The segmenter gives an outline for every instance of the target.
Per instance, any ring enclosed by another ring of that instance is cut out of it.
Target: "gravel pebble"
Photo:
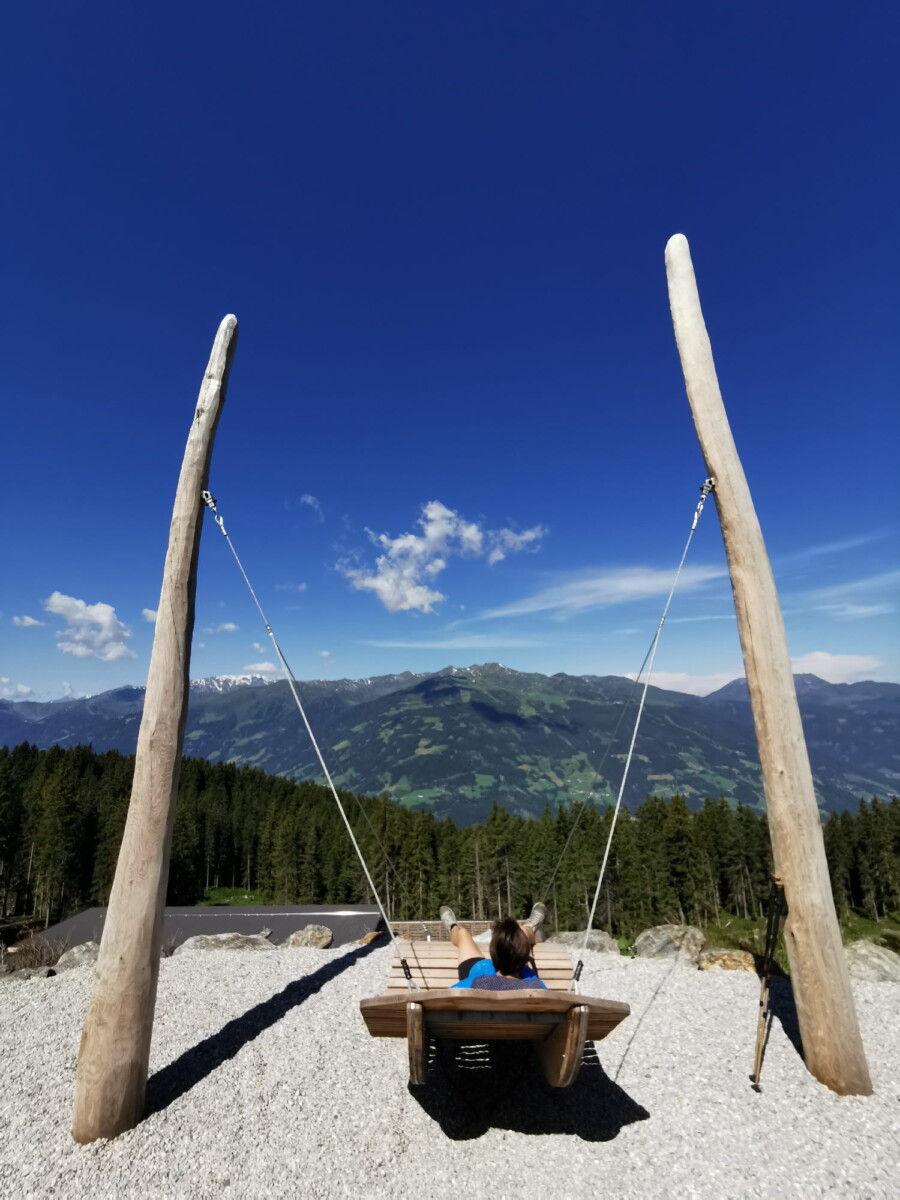
[[[139,1127],[114,1140],[80,1148],[69,1137],[76,1053],[94,972],[86,967],[50,979],[0,980],[0,1033],[4,1064],[0,1106],[0,1195],[90,1197],[401,1197],[552,1195],[557,1200],[573,1197],[767,1197],[779,1195],[881,1197],[896,1196],[900,1147],[900,984],[853,981],[875,1092],[871,1098],[837,1097],[808,1074],[780,1019],[774,1020],[759,1095],[750,1088],[759,986],[748,974],[693,971],[681,964],[587,953],[582,991],[629,1002],[633,1015],[602,1043],[569,1090],[546,1088],[524,1045],[498,1045],[492,1070],[441,1047],[418,1096],[408,1090],[405,1041],[369,1038],[358,1012],[358,999],[383,991],[391,949],[344,948],[265,955],[249,952],[184,955],[162,960],[146,1117]]]

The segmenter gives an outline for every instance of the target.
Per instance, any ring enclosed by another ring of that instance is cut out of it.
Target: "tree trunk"
[[[175,800],[186,716],[199,542],[204,509],[201,494],[207,485],[213,442],[236,343],[237,321],[230,315],[220,324],[200,392],[177,487],[136,755],[132,793],[96,969],[96,981],[81,1040],[76,1079],[72,1134],[79,1143],[114,1137],[138,1123],[143,1111],[156,995]]]
[[[790,912],[785,934],[806,1065],[816,1078],[840,1094],[871,1094],[872,1087],[860,1034],[828,873],[823,837],[796,694],[783,620],[772,571],[744,472],[737,453],[721,396],[686,238],[676,234],[665,248],[671,310],[689,401],[709,474],[715,481],[715,492],[730,573],[764,783],[776,874],[783,882]]]

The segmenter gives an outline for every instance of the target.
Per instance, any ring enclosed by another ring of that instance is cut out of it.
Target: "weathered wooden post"
[[[187,706],[200,531],[205,508],[200,494],[207,486],[213,443],[237,340],[237,319],[229,314],[220,324],[202,383],[178,481],[138,742],[132,793],[97,964],[97,976],[82,1035],[77,1066],[72,1134],[81,1143],[115,1136],[137,1124],[143,1113],[159,966],[163,912],[168,879],[171,838]]]
[[[715,496],[725,545],[760,756],[776,874],[782,879],[789,908],[785,937],[806,1065],[815,1077],[839,1094],[871,1094],[872,1088],[858,1024],[830,884],[823,839],[782,616],[771,567],[745,475],[732,436],[720,391],[686,237],[677,233],[666,245],[666,263],[671,311],[689,402],[709,475],[715,480]]]

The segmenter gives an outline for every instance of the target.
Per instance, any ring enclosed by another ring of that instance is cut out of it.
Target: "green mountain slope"
[[[409,807],[425,806],[462,824],[484,819],[495,800],[517,814],[532,815],[592,796],[601,803],[617,795],[633,727],[638,691],[627,678],[528,674],[488,664],[422,675],[406,674],[365,680],[313,681],[299,685],[304,704],[336,784],[362,794],[388,794]],[[703,699],[650,687],[625,797],[632,809],[648,795],[683,794],[693,807],[709,794],[761,807],[762,795],[754,731],[745,685],[740,680]],[[895,795],[900,777],[900,685],[889,684],[830,685],[811,676],[798,676],[797,687],[820,805],[825,811],[853,808],[862,797]],[[185,744],[186,754],[258,767],[270,773],[322,780],[322,773],[285,682],[237,686],[232,681],[210,680],[193,684]],[[10,746],[27,739],[39,746],[87,744],[133,753],[143,698],[142,689],[127,688],[86,699],[46,704],[0,702],[0,741]]]

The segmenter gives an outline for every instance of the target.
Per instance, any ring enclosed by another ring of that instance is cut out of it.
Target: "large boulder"
[[[254,935],[247,935],[236,933],[229,933],[198,935],[187,939],[174,950],[175,955],[186,952],[213,950],[272,950],[276,949],[272,942],[260,934]]]
[[[700,953],[698,965],[700,970],[722,969],[720,970],[738,971],[755,974],[756,968],[754,956],[747,951],[728,949],[709,949]]]
[[[636,957],[659,958],[675,958],[689,965],[697,966],[704,941],[704,936],[701,930],[695,927],[684,925],[662,925],[643,931],[634,942],[634,953]]]
[[[850,975],[857,979],[875,982],[900,982],[900,954],[867,940],[859,940],[845,946],[844,951]]]
[[[90,941],[71,948],[64,952],[56,964],[57,973],[67,970],[96,963],[99,951],[99,944],[95,941]]]
[[[588,936],[587,949],[599,953],[621,954],[618,943],[611,935],[601,930],[591,930]],[[545,939],[548,943],[565,945],[579,951],[585,942],[585,932],[567,931],[556,933]]]
[[[283,948],[307,947],[320,948],[327,948],[332,944],[333,934],[329,928],[323,925],[310,924],[303,929],[292,934],[282,943]]]

